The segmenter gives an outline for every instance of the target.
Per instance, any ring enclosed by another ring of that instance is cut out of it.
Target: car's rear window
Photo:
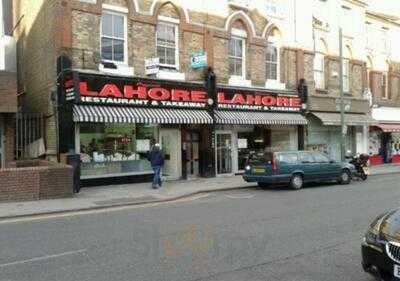
[[[256,162],[267,163],[272,161],[273,157],[273,153],[269,152],[258,152],[260,153],[255,153],[250,155],[250,159],[249,157],[250,162]]]
[[[280,164],[296,164],[298,161],[298,154],[296,153],[283,153],[278,155],[278,160]]]

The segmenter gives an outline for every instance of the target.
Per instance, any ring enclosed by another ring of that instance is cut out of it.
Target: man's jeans
[[[153,167],[154,174],[152,187],[154,188],[159,187],[161,187],[162,184],[161,179],[161,166],[153,166],[152,169]]]

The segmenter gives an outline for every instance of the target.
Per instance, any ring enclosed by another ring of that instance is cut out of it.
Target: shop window
[[[152,143],[158,136],[158,126],[139,124],[85,124],[80,124],[80,139],[81,169],[82,178],[91,178],[113,176],[143,174],[152,172],[150,164],[147,158],[147,154],[150,149]]]
[[[112,11],[104,11],[101,20],[101,56],[102,60],[128,64],[127,63],[127,43],[126,37],[127,32],[126,29],[127,22],[126,15],[124,14]]]
[[[244,170],[246,165],[250,159],[256,159],[261,156],[264,156],[265,144],[264,136],[263,133],[265,132],[257,127],[254,131],[250,132],[238,132],[238,145],[237,143],[238,150],[238,154],[239,170]]]
[[[229,45],[229,73],[232,77],[233,76],[245,77],[245,49],[244,51],[245,43],[245,39],[236,37],[232,37],[230,40]]]
[[[164,68],[169,68],[178,69],[178,56],[179,52],[178,47],[178,25],[171,23],[167,23],[161,22],[157,24],[157,29],[156,33],[157,37],[157,55],[160,60],[160,66]]]

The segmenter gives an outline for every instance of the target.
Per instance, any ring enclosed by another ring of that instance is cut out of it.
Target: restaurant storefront
[[[267,90],[240,88],[220,87],[218,90],[217,102],[218,102],[215,112],[216,131],[215,134],[215,166],[217,175],[232,174],[242,172],[250,155],[263,153],[267,151],[295,150],[302,149],[303,139],[303,126],[308,123],[301,113],[302,103],[297,93],[288,91],[278,92]]]
[[[176,179],[203,176],[209,176],[210,157],[208,151],[210,135],[209,125],[214,122],[209,112],[207,95],[201,84],[183,83],[161,80],[119,77],[92,73],[75,72],[72,77],[64,82],[64,109],[61,113],[66,118],[61,118],[60,127],[60,151],[67,152],[73,150],[80,155],[81,163],[81,180],[88,182],[113,182],[117,179],[125,178],[130,181],[147,181],[153,173],[147,155],[153,144],[159,142],[164,153],[166,161],[163,171],[163,176],[168,179]],[[68,136],[73,133],[73,138]]]
[[[304,126],[308,123],[301,113],[302,103],[297,93],[288,91],[280,92],[249,88],[235,88],[228,86],[217,86],[217,96],[213,99],[208,97],[203,84],[171,81],[143,78],[133,78],[113,76],[89,72],[74,72],[64,80],[61,99],[60,97],[59,130],[59,149],[61,153],[73,152],[80,155],[81,181],[85,183],[94,182],[98,184],[105,182],[146,181],[152,176],[152,170],[147,155],[153,144],[159,141],[166,159],[162,175],[168,179],[182,179],[238,173],[243,170],[250,154],[264,152],[268,150],[295,150],[302,149]]]
[[[376,122],[375,125],[370,127],[369,145],[369,152],[371,156],[370,160],[371,164],[394,163],[400,163],[400,108],[390,107],[378,107],[372,109],[372,116]]]

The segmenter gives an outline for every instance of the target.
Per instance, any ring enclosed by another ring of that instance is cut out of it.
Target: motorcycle
[[[349,163],[354,165],[355,167],[356,172],[355,173],[353,176],[358,178],[364,181],[366,180],[369,174],[370,174],[368,165],[369,161],[369,155],[365,154],[359,154],[361,155],[357,155],[349,157],[350,159]]]

